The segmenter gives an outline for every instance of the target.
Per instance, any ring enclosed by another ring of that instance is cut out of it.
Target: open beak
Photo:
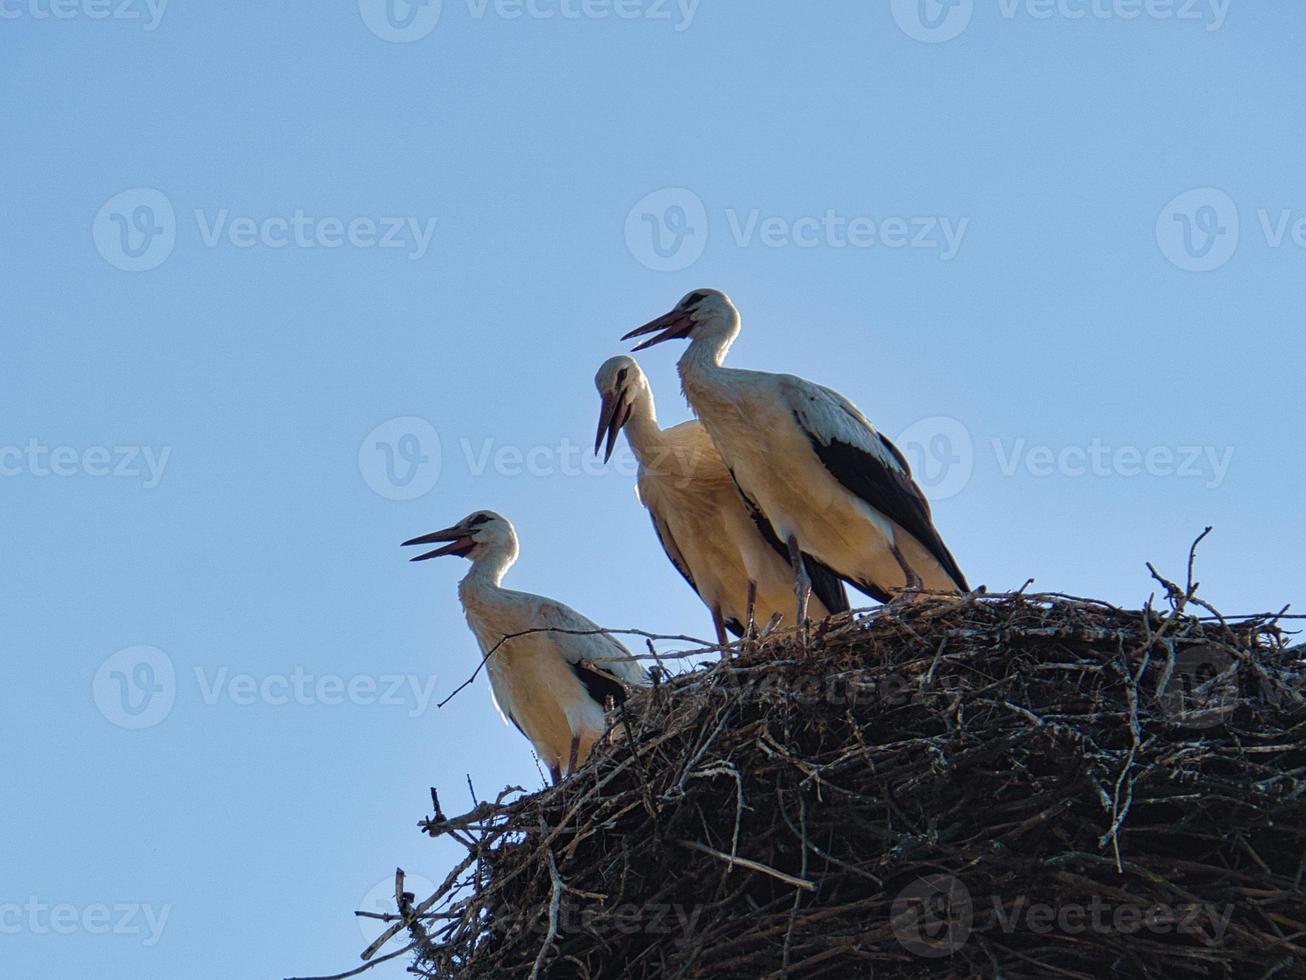
[[[627,340],[661,331],[657,336],[653,337],[633,349],[638,352],[665,341],[684,338],[688,336],[694,324],[689,311],[677,308],[625,334],[621,339]]]
[[[603,393],[600,416],[593,453],[598,454],[606,435],[606,448],[604,452],[604,463],[608,462],[613,452],[617,435],[629,418],[631,409],[624,399],[624,391]]]
[[[464,527],[455,526],[405,541],[402,546],[423,545],[441,542],[450,542],[445,546],[410,559],[412,561],[421,561],[447,555],[465,556],[471,551],[475,543]]]

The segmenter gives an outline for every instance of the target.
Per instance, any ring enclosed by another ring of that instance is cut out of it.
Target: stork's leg
[[[730,640],[726,630],[721,612],[719,608],[714,607],[712,611],[713,622],[716,634],[717,643],[720,648],[721,658],[724,660],[728,660],[730,656],[729,646]]]
[[[787,544],[795,581],[795,593],[797,602],[796,617],[796,624],[805,629],[808,620],[807,611],[812,589],[811,580],[806,568],[802,553],[795,536],[789,535]]]
[[[729,642],[721,612],[719,608],[714,607],[712,610],[712,618],[718,645],[722,647],[722,651],[723,657],[727,655],[725,648]]]
[[[905,605],[909,604],[919,597],[922,586],[922,580],[916,572],[907,562],[895,543],[891,548],[891,552],[905,575],[906,587],[895,599]]]
[[[556,764],[550,767],[550,773],[554,786],[558,785],[562,779],[562,773],[560,767]]]
[[[756,582],[750,578],[748,585],[746,603],[746,613],[745,636],[752,637],[755,632],[755,610],[757,589]]]
[[[569,760],[567,768],[567,775],[573,775],[576,769],[580,742],[579,736],[573,735],[570,745]]]

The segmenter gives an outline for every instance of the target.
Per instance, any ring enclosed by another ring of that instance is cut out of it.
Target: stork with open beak
[[[787,550],[764,517],[743,498],[706,430],[695,420],[664,429],[658,426],[653,396],[645,376],[635,359],[619,355],[602,364],[594,381],[602,399],[595,451],[610,460],[618,433],[623,430],[639,464],[636,488],[666,555],[710,610],[718,643],[727,643],[726,631],[742,637],[752,617],[764,624],[777,614],[792,622],[792,575]],[[850,608],[841,580],[808,556],[803,557],[814,585],[812,615],[818,619]]]
[[[689,347],[677,364],[685,395],[747,499],[753,500],[788,548],[800,620],[805,620],[810,580],[800,554],[807,552],[857,588],[884,602],[899,592],[909,599],[922,589],[955,592],[968,591],[966,580],[933,524],[929,504],[913,479],[906,458],[851,402],[837,392],[795,376],[729,368],[722,363],[740,328],[740,316],[726,294],[710,288],[690,292],[669,312],[625,335],[624,339],[653,335],[634,349],[638,351],[672,339],[689,339]]]
[[[449,554],[469,558],[472,568],[459,584],[459,596],[469,625],[486,659],[492,697],[503,717],[526,736],[556,783],[577,769],[606,730],[605,707],[609,699],[620,704],[630,688],[650,685],[648,674],[624,646],[578,612],[556,600],[503,588],[500,581],[518,557],[518,538],[510,521],[491,511],[478,511],[451,527],[403,542],[404,546],[440,544],[444,545],[410,559],[417,562]]]

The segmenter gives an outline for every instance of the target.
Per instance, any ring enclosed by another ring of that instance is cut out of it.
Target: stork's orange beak
[[[606,447],[603,458],[605,463],[609,461],[614,449],[617,435],[628,420],[631,412],[631,406],[625,402],[623,389],[615,392],[605,392],[602,397],[602,402],[594,449],[594,454],[598,454],[606,435]]]
[[[626,340],[660,331],[661,333],[635,347],[634,351],[640,351],[665,341],[687,337],[695,324],[689,312],[679,307],[625,334],[621,339]]]
[[[410,559],[414,562],[447,555],[466,556],[476,544],[464,527],[454,526],[405,541],[401,546],[423,545],[441,542],[451,542],[444,547],[431,551]]]

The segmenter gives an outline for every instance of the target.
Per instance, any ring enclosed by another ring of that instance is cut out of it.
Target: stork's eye
[[[491,520],[490,516],[486,514],[477,514],[468,521],[469,526],[476,526],[487,523]]]
[[[706,294],[702,292],[695,292],[687,296],[682,305],[683,307],[687,308],[700,302],[706,298]]]
[[[624,367],[619,370],[617,375],[617,379],[618,383],[624,383],[627,377],[628,373],[628,369]]]

